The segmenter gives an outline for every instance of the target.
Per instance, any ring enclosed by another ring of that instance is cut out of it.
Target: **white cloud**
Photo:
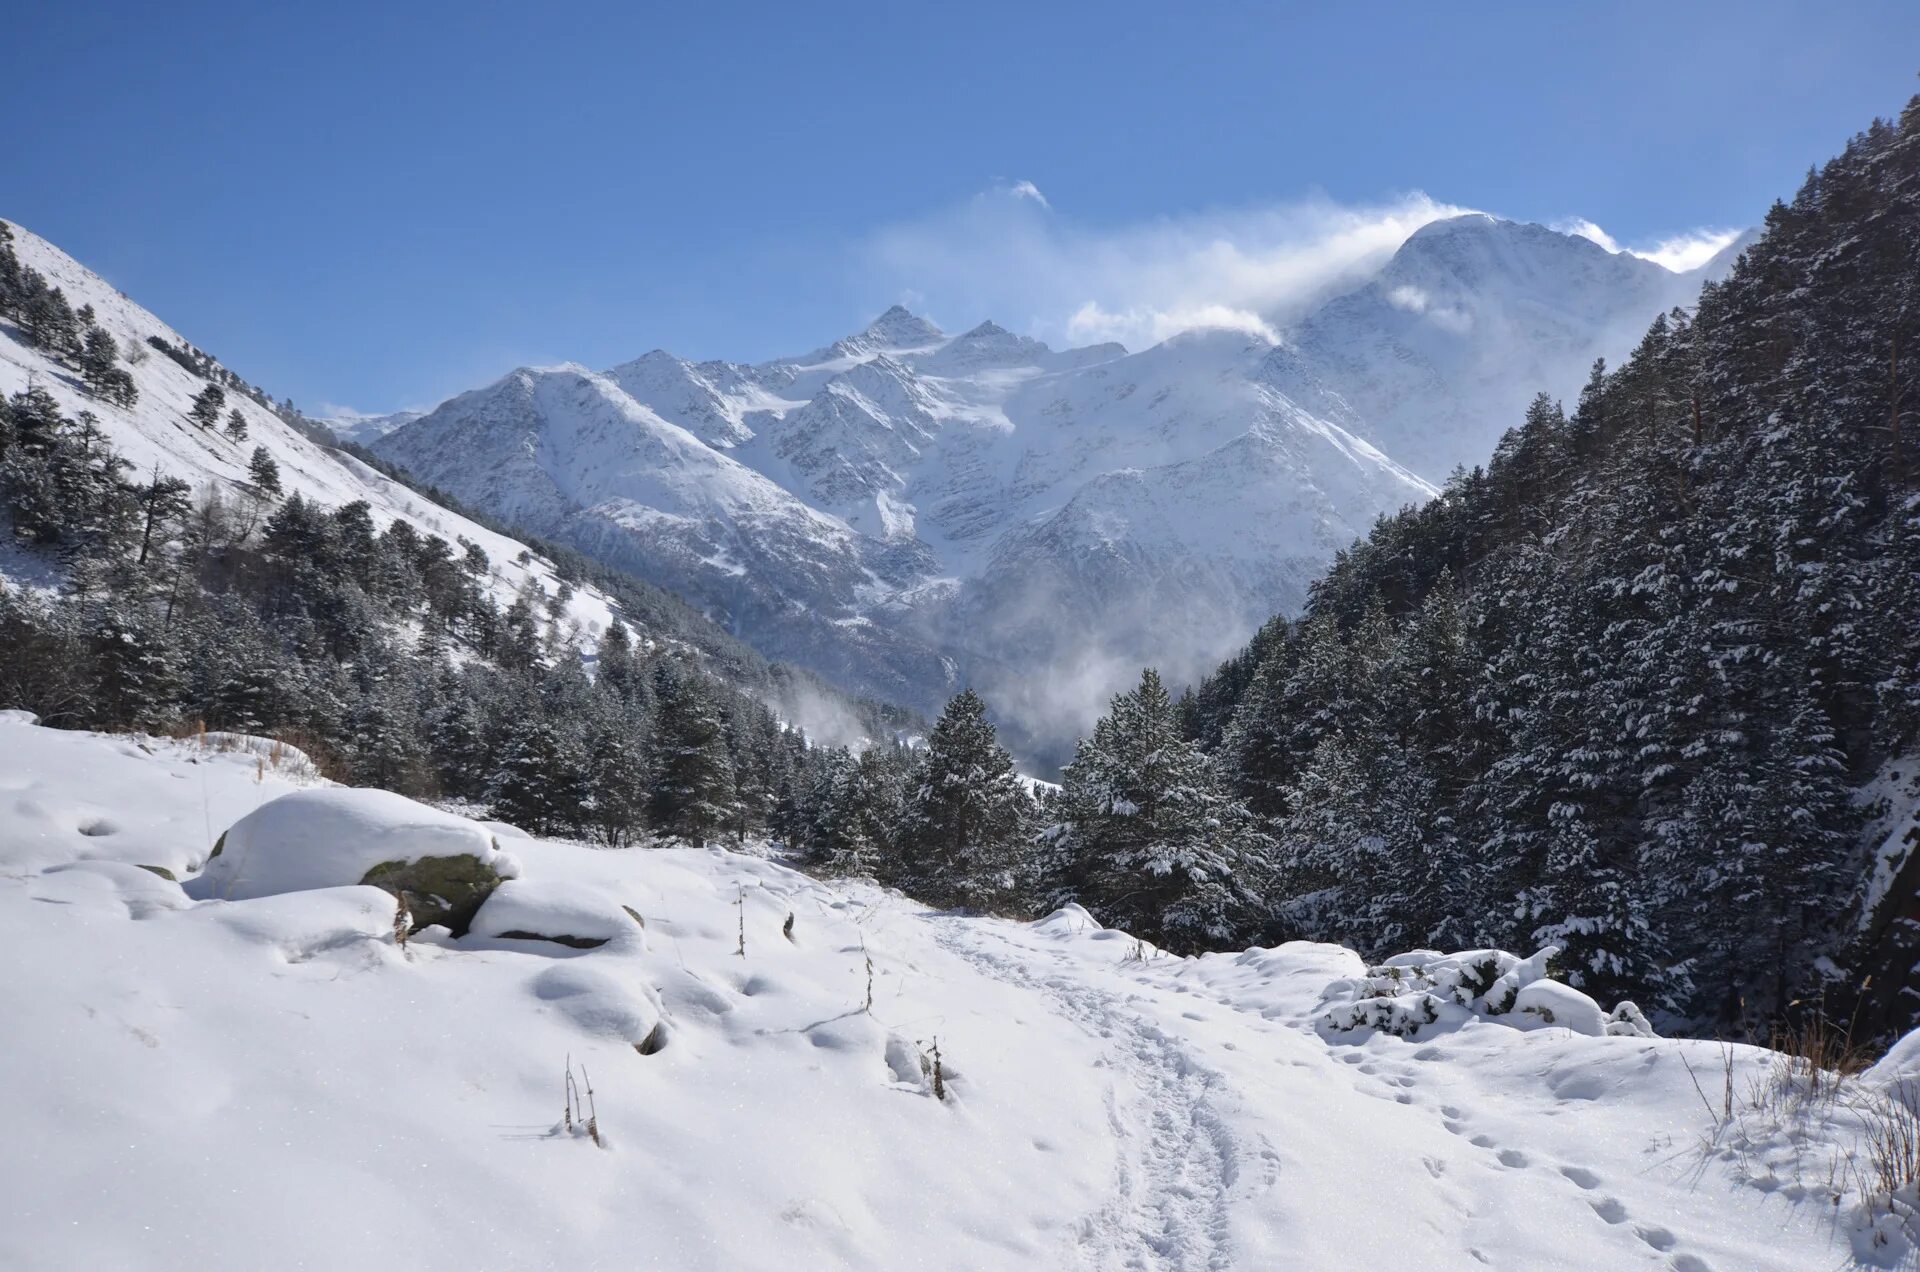
[[[1053,210],[1030,181],[996,187],[939,214],[884,228],[861,245],[862,262],[874,277],[876,294],[920,293],[934,311],[968,322],[988,316],[1059,344],[1116,339],[1137,350],[1189,328],[1226,327],[1267,336],[1330,295],[1356,285],[1388,258],[1413,231],[1433,220],[1469,211],[1414,193],[1375,205],[1342,205],[1320,196],[1251,209],[1194,213],[1114,226],[1089,226]]]
[[[1137,348],[1164,340],[1187,330],[1218,329],[1240,330],[1277,343],[1278,335],[1274,328],[1256,312],[1215,304],[1158,309],[1136,307],[1117,312],[1104,309],[1098,302],[1089,300],[1068,318],[1064,332],[1071,345],[1083,345],[1115,341]]]
[[[1662,265],[1678,273],[1700,267],[1737,238],[1741,230],[1700,229],[1663,240],[1648,249],[1635,249],[1633,254]]]
[[[1009,193],[1016,198],[1030,199],[1044,209],[1051,210],[1051,205],[1044,195],[1033,182],[1026,180],[1021,180],[1009,187]]]
[[[1617,254],[1624,252],[1651,261],[1677,273],[1700,267],[1739,236],[1740,230],[1703,228],[1690,231],[1658,241],[1649,246],[1625,246],[1592,221],[1582,218],[1571,218],[1557,223],[1552,228],[1589,239],[1610,252]]]
[[[1585,218],[1567,218],[1548,227],[1563,233],[1585,238],[1595,243],[1611,253],[1618,254],[1624,250],[1616,240],[1596,223]]]
[[[1426,311],[1430,303],[1428,295],[1423,289],[1410,285],[1404,285],[1391,289],[1386,296],[1387,301],[1396,308],[1418,314]]]

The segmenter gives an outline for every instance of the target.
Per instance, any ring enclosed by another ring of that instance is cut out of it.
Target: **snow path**
[[[1087,1267],[1145,1272],[1210,1272],[1232,1266],[1227,1244],[1227,1196],[1242,1150],[1208,1102],[1220,1075],[1203,1067],[1179,1041],[1142,1017],[1120,994],[1091,989],[1068,974],[1069,959],[1057,953],[1050,956],[1054,969],[1037,973],[1014,953],[1018,947],[990,927],[958,918],[936,933],[941,944],[990,977],[1031,988],[1045,996],[1053,1009],[1110,1046],[1105,1058],[1116,1077],[1105,1094],[1111,1128],[1121,1148],[1110,1199],[1078,1224],[1078,1253]]]

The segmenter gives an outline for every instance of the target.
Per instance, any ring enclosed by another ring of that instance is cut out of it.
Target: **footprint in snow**
[[[1599,1186],[1600,1181],[1598,1176],[1590,1170],[1575,1166],[1562,1166],[1558,1169],[1562,1175],[1577,1186],[1586,1190],[1591,1190]]]
[[[1609,1225],[1617,1225],[1626,1221],[1628,1213],[1624,1205],[1616,1198],[1606,1197],[1589,1203],[1596,1215]]]
[[[1517,1149],[1507,1149],[1498,1152],[1498,1160],[1505,1167],[1516,1169],[1525,1168],[1530,1164],[1530,1160],[1526,1154]]]

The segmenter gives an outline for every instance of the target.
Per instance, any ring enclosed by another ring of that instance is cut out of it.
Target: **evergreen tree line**
[[[1706,286],[1695,310],[1661,316],[1621,368],[1597,367],[1570,414],[1542,395],[1484,468],[1457,473],[1432,503],[1382,520],[1318,582],[1302,618],[1276,620],[1180,704],[1184,734],[1206,749],[1224,784],[1271,838],[1264,898],[1266,933],[1348,942],[1372,954],[1419,946],[1563,947],[1564,974],[1604,1000],[1627,995],[1704,1024],[1766,1019],[1822,989],[1822,973],[1855,983],[1874,968],[1847,966],[1868,864],[1863,833],[1877,810],[1856,796],[1887,765],[1913,752],[1920,709],[1920,477],[1904,417],[1920,315],[1920,98],[1894,123],[1878,121],[1767,216],[1764,231],[1724,282]]]
[[[718,680],[684,647],[637,642],[623,622],[609,626],[590,675],[565,616],[570,584],[549,595],[533,584],[503,607],[484,586],[492,563],[480,545],[421,534],[398,520],[380,530],[364,502],[328,510],[257,479],[238,498],[200,497],[175,476],[134,474],[86,413],[68,419],[44,388],[0,400],[0,487],[14,539],[56,566],[66,582],[54,595],[0,590],[0,699],[59,726],[163,731],[205,728],[281,736],[307,749],[340,780],[472,802],[537,833],[589,836],[614,845],[657,834],[700,842],[768,833],[781,799],[791,816],[807,743],[753,696]]]
[[[1181,730],[1180,713],[1156,672],[1147,670],[1136,688],[1118,696],[1076,753],[1057,790],[1020,779],[977,694],[967,689],[951,700],[922,748],[873,747],[858,755],[836,748],[809,753],[809,780],[787,833],[813,868],[823,873],[868,875],[934,905],[1031,916],[1074,901],[1108,923],[1182,953],[1231,944],[1261,928],[1271,844],[1256,821],[1222,786],[1209,759]]]

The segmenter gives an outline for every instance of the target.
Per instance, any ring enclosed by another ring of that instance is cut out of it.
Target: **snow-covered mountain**
[[[985,688],[1016,733],[1054,753],[1146,661],[1183,680],[1235,646],[1266,615],[1299,606],[1316,571],[1380,515],[1428,498],[1454,464],[1481,462],[1538,389],[1571,396],[1597,356],[1618,356],[1658,311],[1693,298],[1700,279],[1540,227],[1468,215],[1416,232],[1373,281],[1323,307],[1277,341],[1237,331],[1193,331],[1136,354],[1113,344],[1061,351],[987,321],[955,336],[897,305],[861,331],[806,354],[759,364],[688,361],[658,350],[598,374],[577,366],[521,369],[374,440],[376,452],[461,497],[682,591],[755,645],[862,689],[928,708],[963,680]]]
[[[688,362],[657,351],[598,375],[578,366],[520,369],[376,441],[376,452],[463,499],[644,574],[698,601],[767,653],[798,661],[864,690],[929,707],[965,679],[1002,691],[1009,722],[1046,743],[1072,736],[1093,707],[1143,662],[1191,649],[1193,671],[1273,610],[1298,604],[1315,569],[1380,514],[1429,496],[1432,488],[1347,431],[1300,408],[1259,377],[1272,345],[1234,332],[1194,333],[1134,356],[1115,344],[1061,352],[987,322],[955,337],[896,306],[859,333],[808,354],[758,365]],[[1057,705],[1048,695],[1012,702],[1016,681],[1045,680],[1056,658],[1113,667]]]
[[[1372,282],[1323,306],[1288,334],[1298,356],[1270,367],[1269,381],[1278,389],[1311,401],[1317,391],[1339,394],[1359,431],[1402,463],[1438,483],[1456,466],[1484,463],[1503,433],[1518,422],[1529,399],[1542,390],[1571,400],[1599,356],[1616,363],[1639,339],[1653,316],[1675,305],[1690,305],[1716,262],[1685,275],[1625,252],[1613,252],[1579,235],[1473,214],[1433,222],[1413,233]]]
[[[326,427],[341,440],[365,446],[420,417],[425,413],[416,409],[382,414],[369,414],[354,412],[341,413],[321,418],[318,422]]]

